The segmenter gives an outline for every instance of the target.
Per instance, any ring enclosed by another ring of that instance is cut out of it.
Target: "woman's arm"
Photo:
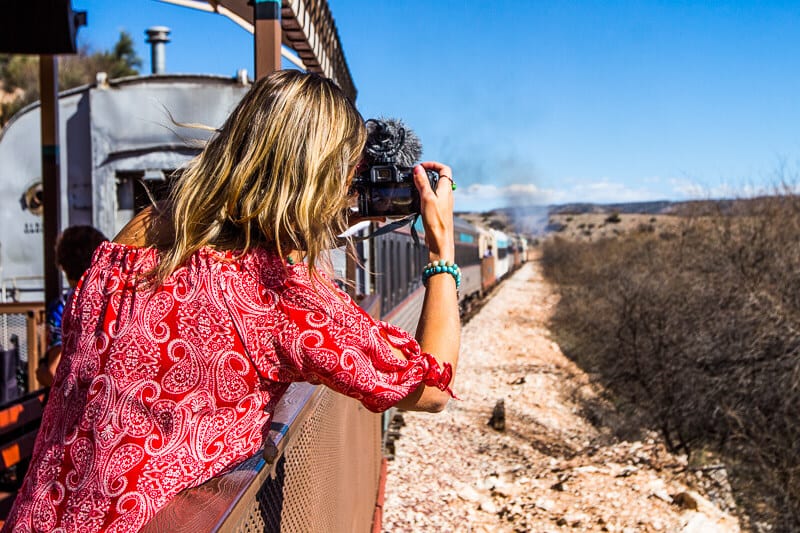
[[[450,363],[455,377],[460,345],[460,320],[455,278],[445,273],[432,276],[428,280],[421,313],[417,328],[416,337],[423,352],[431,353],[441,364]],[[420,193],[421,211],[426,243],[429,249],[429,260],[454,260],[455,253],[454,249],[452,171],[448,166],[433,162],[427,162],[416,166],[414,170],[415,183]],[[410,410],[437,412],[443,410],[450,398],[450,394],[435,387],[421,384],[418,388],[398,403],[397,407]],[[436,192],[431,189],[425,170],[433,170],[439,173],[440,180]]]

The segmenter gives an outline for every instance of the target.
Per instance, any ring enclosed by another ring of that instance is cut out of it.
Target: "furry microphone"
[[[413,167],[420,159],[422,152],[422,145],[418,136],[399,119],[382,118],[376,119],[370,119],[366,121],[367,139],[364,151],[365,162],[371,165],[394,164],[400,167]]]
[[[414,167],[421,155],[422,147],[418,137],[399,120],[382,118],[365,121],[368,135],[363,152],[361,171],[355,175],[351,184],[351,192],[358,194],[357,209],[360,217],[380,217],[395,218],[418,214],[420,210],[420,197],[414,181]],[[427,173],[431,189],[436,190],[439,175],[428,169]]]

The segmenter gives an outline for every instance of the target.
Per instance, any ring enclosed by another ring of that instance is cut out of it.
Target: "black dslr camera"
[[[363,217],[385,216],[390,218],[402,217],[419,213],[420,209],[419,193],[414,183],[413,166],[418,160],[422,150],[419,139],[399,121],[389,119],[381,120],[369,119],[366,123],[368,133],[361,168],[355,177],[351,186],[351,192],[358,194],[358,214]],[[435,172],[427,171],[430,186],[435,190],[440,176]]]

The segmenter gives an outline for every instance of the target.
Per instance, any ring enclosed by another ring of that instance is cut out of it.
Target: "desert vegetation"
[[[644,430],[657,429],[673,452],[684,453],[695,467],[726,467],[746,529],[760,529],[765,524],[773,531],[800,531],[800,197],[786,194],[763,198],[722,203],[705,203],[674,217],[667,231],[650,219],[617,236],[593,240],[565,238],[560,232],[543,244],[543,263],[547,277],[557,285],[561,298],[552,327],[564,352],[593,376],[608,394],[602,401],[584,405],[589,417],[599,423],[613,425],[619,436],[627,439]]]

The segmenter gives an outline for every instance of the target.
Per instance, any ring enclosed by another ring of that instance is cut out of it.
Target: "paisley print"
[[[361,401],[370,411],[386,410],[423,383],[449,391],[450,368],[441,366],[406,333],[390,325],[375,321],[326,278],[311,281],[306,265],[285,266],[274,253],[259,249],[242,254],[202,248],[155,290],[142,282],[158,263],[156,251],[105,242],[95,253],[93,262],[64,311],[62,357],[34,449],[32,463],[3,531],[31,531],[134,532],[180,491],[198,485],[258,452],[275,406],[291,381],[321,383]],[[390,347],[398,348],[406,358],[398,358]]]

